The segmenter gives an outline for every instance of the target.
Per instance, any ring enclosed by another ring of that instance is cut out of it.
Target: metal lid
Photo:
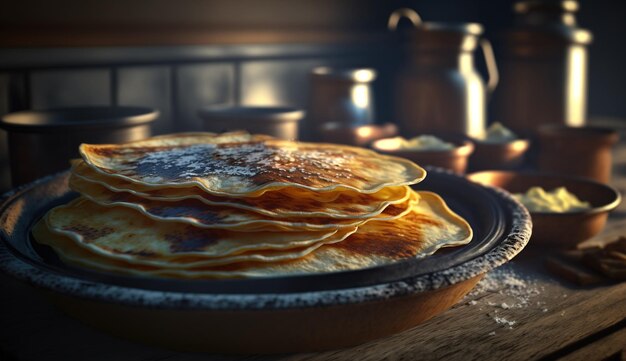
[[[553,47],[555,51],[558,50],[554,47],[560,44],[568,46],[572,44],[581,45],[589,45],[593,40],[593,34],[588,30],[584,29],[559,26],[549,27],[540,27],[524,26],[508,31],[503,34],[507,41],[506,46],[516,46],[523,45]]]
[[[556,11],[575,12],[579,10],[579,5],[578,1],[574,0],[525,0],[517,2],[513,5],[514,12],[522,14],[523,13],[528,13],[532,11]]]
[[[577,23],[575,14],[579,9],[579,3],[575,0],[523,0],[515,3],[513,7],[514,11],[517,15],[516,21],[517,27],[506,34],[507,38],[517,44],[522,43],[531,42],[536,45],[544,45],[555,46],[559,43],[567,45],[573,44],[586,45],[592,42],[592,35],[590,31],[576,26]]]
[[[159,111],[151,108],[126,106],[113,107],[109,106],[92,106],[88,107],[76,107],[41,110],[32,110],[20,111],[4,115],[0,120],[0,128],[11,131],[32,132],[44,131],[49,132],[101,128],[114,128],[134,126],[154,121],[159,115]]]

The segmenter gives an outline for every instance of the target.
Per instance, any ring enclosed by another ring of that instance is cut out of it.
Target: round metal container
[[[79,157],[78,146],[82,143],[122,143],[147,138],[151,135],[150,124],[160,115],[157,110],[141,107],[117,107],[96,106],[88,107],[22,111],[8,114],[0,118],[0,127],[8,132],[8,138],[12,183],[15,186],[29,182],[42,176],[68,168],[70,159]]]
[[[264,134],[273,136],[278,138],[291,140],[298,138],[298,126],[299,122],[304,116],[304,111],[299,109],[284,107],[246,106],[209,106],[199,109],[198,114],[204,121],[203,130],[215,132],[220,132],[240,130],[245,130],[253,134]]]
[[[542,124],[554,124],[574,126],[583,126],[586,121],[588,48],[594,38],[591,32],[576,25],[577,1],[542,1],[529,0],[515,2],[516,25],[500,34],[498,44],[498,59],[502,75],[502,81],[491,102],[493,118],[502,120],[505,125],[520,135],[530,137]]]
[[[337,128],[341,127],[350,128],[373,124],[375,115],[374,98],[372,84],[378,75],[374,69],[366,68],[333,68],[324,66],[313,69],[310,76],[310,86],[308,100],[308,110],[306,124],[302,137],[308,140],[319,140],[325,136],[325,129],[332,127]]]
[[[406,56],[402,60],[403,65],[398,68],[395,79],[395,115],[401,134],[408,136],[434,132],[458,132],[474,137],[479,136],[484,130],[486,122],[486,105],[487,97],[495,88],[498,82],[498,72],[490,43],[482,37],[484,27],[477,23],[453,23],[423,22],[417,13],[411,9],[403,8],[393,12],[389,19],[389,28],[395,31],[400,18],[406,17],[415,25],[408,33],[408,41],[403,45]],[[474,65],[474,53],[479,46],[482,50],[489,75],[486,83]]]

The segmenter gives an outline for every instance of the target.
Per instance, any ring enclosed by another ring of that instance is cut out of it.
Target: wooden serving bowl
[[[621,201],[621,194],[616,190],[609,186],[590,179],[546,173],[530,172],[498,171],[484,171],[468,174],[466,178],[477,183],[499,187],[513,193],[524,193],[533,186],[539,186],[549,190],[559,187],[564,187],[583,201],[587,201],[592,205],[592,209],[566,213],[536,212],[530,212],[533,224],[531,243],[533,247],[552,248],[573,248],[579,243],[592,237],[597,234],[604,228],[610,211],[617,207]]]
[[[51,208],[77,197],[67,186],[69,172],[46,177],[0,197],[0,270],[40,289],[61,309],[69,315],[97,328],[131,340],[179,350],[224,353],[278,353],[318,351],[352,346],[411,328],[445,311],[461,300],[484,274],[508,261],[521,251],[530,237],[530,215],[503,190],[483,187],[456,175],[431,168],[427,179],[414,186],[419,190],[433,191],[444,197],[449,207],[467,220],[474,232],[470,243],[425,257],[410,259],[380,266],[349,271],[241,279],[175,279],[127,276],[74,267],[63,263],[52,250],[33,241],[30,235],[31,226]]]
[[[464,174],[467,168],[469,156],[474,150],[474,143],[464,137],[444,136],[435,135],[443,140],[454,144],[455,148],[447,150],[428,150],[418,149],[414,150],[408,149],[394,149],[389,146],[389,139],[380,139],[372,143],[372,148],[379,153],[401,157],[408,159],[422,166],[430,166],[444,168],[452,171],[458,174]]]

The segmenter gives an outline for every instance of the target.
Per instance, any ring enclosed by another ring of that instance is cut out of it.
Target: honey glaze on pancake
[[[327,144],[302,143],[270,139],[258,140],[252,137],[250,141],[224,142],[212,142],[208,138],[206,143],[186,144],[187,140],[182,139],[180,146],[145,146],[141,143],[115,146],[81,145],[80,151],[85,161],[97,170],[116,176],[126,177],[130,181],[151,185],[185,186],[196,183],[209,193],[224,194],[250,195],[266,187],[299,187],[315,190],[330,190],[340,187],[371,193],[386,186],[410,184],[421,181],[425,175],[425,171],[413,163],[404,159],[385,156],[360,148]]]

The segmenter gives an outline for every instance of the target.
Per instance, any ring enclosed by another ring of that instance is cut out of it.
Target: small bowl
[[[455,144],[455,148],[448,150],[428,150],[394,149],[388,145],[389,139],[380,139],[372,143],[372,148],[377,152],[390,155],[406,158],[422,166],[428,165],[448,169],[459,174],[464,174],[467,168],[469,155],[474,151],[474,143],[464,137],[447,135],[448,136],[442,136],[434,134],[442,140]]]
[[[367,125],[349,127],[339,123],[328,123],[323,125],[320,131],[320,141],[325,142],[351,145],[358,146],[366,146],[378,139],[392,137],[396,135],[398,131],[397,126],[391,123],[387,123],[380,125],[371,124]]]
[[[305,112],[300,109],[284,107],[262,106],[234,106],[217,105],[199,108],[198,115],[204,120],[203,129],[212,132],[220,132],[240,130],[245,130],[253,134],[264,134],[287,140],[293,140],[298,138],[298,130],[299,123],[304,116]]]
[[[533,230],[531,238],[531,245],[547,248],[574,248],[577,244],[590,238],[599,233],[605,226],[609,212],[618,206],[621,201],[621,196],[618,191],[609,186],[590,179],[546,173],[530,172],[495,171],[485,171],[468,174],[465,178],[478,183],[500,187],[512,193],[524,193],[533,186],[539,186],[549,190],[562,186],[582,200],[591,203],[591,209],[568,213],[530,212],[533,224]]]
[[[518,168],[523,165],[525,158],[525,154],[529,148],[531,142],[527,139],[517,139],[506,142],[498,143],[485,142],[480,140],[473,140],[475,149],[470,158],[469,163],[470,170],[474,171],[492,169],[504,169],[509,170]]]
[[[547,171],[576,176],[588,177],[603,183],[609,182],[611,176],[612,162],[611,148],[618,140],[619,136],[617,131],[611,128],[591,126],[577,127],[570,127],[562,125],[545,125],[538,128],[539,147],[538,166],[539,170]]]

